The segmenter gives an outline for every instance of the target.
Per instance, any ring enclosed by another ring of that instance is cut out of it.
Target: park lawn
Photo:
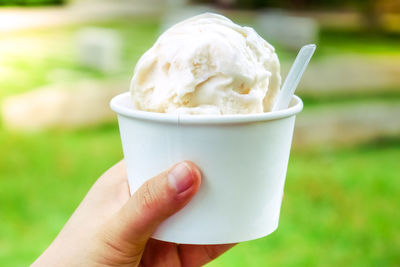
[[[400,216],[398,212],[400,184],[396,170],[400,156],[400,143],[398,139],[381,145],[367,145],[351,148],[325,148],[305,150],[294,150],[290,160],[279,228],[276,232],[265,238],[240,244],[231,251],[209,266],[334,266],[340,264],[356,266],[394,266],[400,262]],[[111,124],[96,128],[90,128],[77,131],[55,131],[26,135],[18,135],[3,131],[0,135],[0,211],[0,264],[6,266],[25,266],[34,260],[54,238],[95,180],[107,169],[122,158],[122,153],[117,125]]]

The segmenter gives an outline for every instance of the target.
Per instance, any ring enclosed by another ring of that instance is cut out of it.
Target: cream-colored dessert
[[[185,20],[173,26],[161,35],[153,46],[141,57],[136,66],[130,89],[134,106],[140,110],[167,113],[194,114],[242,114],[267,112],[271,110],[280,87],[280,64],[274,48],[261,37],[251,27],[242,27],[221,15],[206,13]]]

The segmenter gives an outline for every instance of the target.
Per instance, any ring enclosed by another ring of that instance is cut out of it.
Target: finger
[[[183,244],[178,247],[182,266],[189,267],[196,267],[201,266],[215,259],[222,254],[237,244],[232,244],[210,245],[191,245]]]
[[[109,214],[113,214],[130,199],[128,181],[126,171],[125,160],[122,160],[113,166],[108,170],[98,179],[89,192],[86,197],[94,201],[96,205],[92,205],[99,208],[104,209],[104,206],[108,206],[114,204],[114,208],[113,212],[109,212]]]
[[[126,166],[125,160],[123,159],[117,163],[100,176],[100,177],[97,182],[108,183],[114,183],[122,181],[127,181]]]
[[[123,244],[128,249],[130,247],[143,249],[148,239],[160,223],[185,206],[198,190],[201,182],[201,175],[199,169],[191,162],[186,161],[177,164],[170,169],[150,179],[141,186],[115,216],[111,222],[108,238],[115,244]]]
[[[178,245],[175,243],[166,242],[150,238],[146,244],[146,248],[143,254],[141,262],[143,266],[159,267],[162,266],[182,266],[181,263],[178,251]]]

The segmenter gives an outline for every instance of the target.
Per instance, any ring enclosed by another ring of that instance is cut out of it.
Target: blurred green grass
[[[241,244],[209,266],[313,266],[317,265],[332,266],[340,264],[348,266],[395,266],[400,264],[400,215],[398,211],[400,187],[397,170],[400,156],[400,141],[394,140],[387,143],[346,148],[313,148],[293,151],[290,161],[279,229],[269,237]],[[56,130],[27,134],[19,134],[0,128],[0,266],[25,266],[32,262],[51,242],[96,179],[108,168],[122,158],[122,153],[117,124],[112,124],[78,130]],[[19,93],[54,82],[50,74],[59,69],[70,72],[60,82],[68,82],[88,78],[98,79],[123,78],[129,79],[136,61],[142,53],[151,46],[158,34],[158,22],[150,19],[120,20],[83,25],[116,29],[121,33],[124,43],[123,51],[124,63],[120,72],[108,75],[76,64],[74,42],[75,34],[81,25],[8,34],[0,37],[0,47],[18,45],[3,57],[0,66],[0,101],[6,96]],[[369,37],[363,33],[359,35],[322,30],[317,58],[333,53],[400,54],[399,39]],[[330,97],[310,96],[305,104],[324,105],[329,101]],[[364,99],[356,95],[351,101],[367,101],[380,97],[390,100],[393,96],[381,96],[371,93]],[[293,60],[295,53],[276,47],[282,60]],[[23,43],[28,41],[32,50],[22,51]],[[347,98],[337,95],[335,101],[340,103]]]
[[[332,53],[351,53],[374,54],[389,55],[396,54],[400,54],[400,33],[371,32],[369,29],[361,30],[348,29],[350,30],[343,29],[323,28],[320,33],[318,42],[320,45],[318,49],[322,48],[322,55],[328,55]]]
[[[306,151],[293,150],[290,161],[279,229],[268,237],[239,245],[209,266],[258,266],[263,265],[282,266],[333,266],[339,264],[355,266],[394,266],[399,263],[400,233],[400,214],[398,213],[400,184],[396,170],[400,156],[400,141],[384,146],[363,146],[350,149],[317,149]],[[27,265],[41,253],[56,235],[96,179],[109,167],[119,160],[122,156],[117,125],[107,125],[102,127],[70,132],[53,132],[29,135],[18,135],[2,131],[1,136],[0,170],[0,261],[7,266],[20,266]]]

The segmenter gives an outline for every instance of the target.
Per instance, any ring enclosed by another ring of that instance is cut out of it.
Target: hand
[[[124,161],[121,161],[110,169],[98,179],[57,237],[45,252],[34,262],[32,266],[182,266],[189,267],[200,266],[214,259],[234,245],[235,244],[215,245],[182,245],[151,239],[150,237],[159,224],[185,206],[199,189],[201,178],[201,174],[198,168],[191,162],[181,162],[164,172],[152,178],[140,187],[134,195],[130,197]]]

